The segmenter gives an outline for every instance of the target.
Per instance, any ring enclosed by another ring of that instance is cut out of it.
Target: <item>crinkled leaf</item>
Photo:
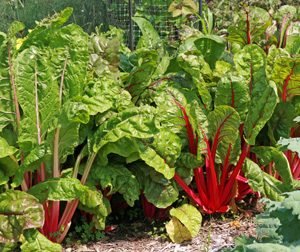
[[[194,41],[195,44],[198,49],[203,55],[205,60],[209,65],[212,70],[215,69],[215,65],[218,60],[220,59],[222,55],[225,50],[226,41],[221,37],[214,35],[206,35]]]
[[[300,63],[299,59],[283,58],[279,58],[276,62],[273,70],[272,79],[276,84],[281,97],[282,102],[283,101],[291,101],[294,96],[300,95]]]
[[[25,229],[39,228],[43,226],[44,222],[44,213],[43,206],[38,203],[38,199],[31,195],[27,193],[21,191],[13,190],[8,190],[0,195],[0,242],[4,243],[9,242],[18,242]]]
[[[212,154],[215,155],[216,153],[216,163],[224,162],[228,153],[229,146],[233,146],[236,140],[239,135],[239,131],[240,121],[238,113],[233,108],[228,106],[223,105],[217,107],[209,114],[208,118],[211,123],[213,135],[212,134],[213,141],[213,145]],[[238,153],[231,152],[229,158],[231,163],[236,157]]]
[[[88,34],[84,33],[82,29],[78,26],[74,24],[71,24],[59,30],[56,35],[51,41],[50,46],[52,53],[51,63],[52,63],[55,70],[55,74],[57,81],[62,93],[61,104],[76,96],[81,96],[83,92],[84,82],[86,71],[89,58],[88,53]]]
[[[180,243],[187,240],[191,240],[192,237],[190,232],[189,231],[176,217],[172,217],[172,218],[165,226],[168,234],[170,238],[173,242]]]
[[[69,201],[80,197],[87,189],[87,187],[82,185],[80,181],[78,179],[72,178],[52,178],[43,181],[32,187],[28,190],[28,193],[35,196],[35,197],[39,199],[40,203],[44,203],[46,200],[59,201]]]
[[[147,177],[147,178],[143,180],[144,185],[144,189],[143,190],[146,197],[148,201],[155,205],[156,207],[161,208],[165,208],[169,206],[177,200],[179,195],[178,191],[175,185],[175,183],[171,182],[169,182],[166,184],[157,183],[153,181],[150,177]]]
[[[277,101],[277,97],[275,92],[273,88],[269,86],[264,92],[256,103],[251,106],[247,116],[246,119],[244,126],[244,132],[246,139],[247,142],[251,145],[255,145],[255,140],[258,134],[265,125],[267,122],[271,117],[275,108]]]
[[[205,131],[207,131],[207,117],[204,111],[204,108],[200,107],[200,102],[196,95],[183,89],[176,85],[168,86],[164,89],[157,92],[157,96],[155,97],[155,101],[158,107],[158,112],[161,122],[163,126],[169,128],[173,133],[177,133],[180,137],[188,139],[188,138],[195,139],[193,127],[198,127],[198,123],[202,126]],[[194,115],[190,118],[190,114]]]
[[[112,153],[117,154],[123,157],[133,157],[130,155],[133,155],[138,154],[138,159],[140,158],[138,152],[138,149],[136,144],[134,140],[129,137],[124,137],[115,142],[110,143],[104,146],[98,154],[97,157],[101,166],[105,166],[107,165],[109,161],[107,156]]]
[[[181,206],[180,207],[171,209],[170,211],[170,215],[179,219],[181,223],[185,225],[191,234],[192,238],[193,237],[197,236],[201,227],[202,221],[202,217],[199,211],[193,206],[188,204],[185,204]]]
[[[167,179],[171,179],[175,173],[175,167],[174,167],[176,160],[179,156],[181,151],[181,139],[174,133],[170,131],[163,129],[158,134],[154,136],[154,141],[150,142],[145,141],[141,140],[137,140],[137,146],[138,146],[141,159],[145,161],[146,164],[152,167],[157,171],[163,174]]]
[[[272,74],[273,74],[274,68],[275,65],[277,60],[281,58],[288,58],[290,57],[289,53],[285,50],[281,48],[278,48],[274,45],[273,45],[269,48],[268,53],[268,54],[266,58],[266,69],[267,77],[270,78],[271,78]]]
[[[137,97],[137,99],[139,95],[144,92],[144,90],[152,84],[150,81],[152,76],[155,72],[157,67],[158,61],[158,54],[157,50],[143,48],[137,51],[137,52],[139,59],[138,66],[134,67],[130,73],[127,82],[126,87],[127,89],[133,97]]]
[[[266,80],[266,71],[265,73],[266,64],[265,60],[266,56],[264,51],[256,45],[248,45],[234,55],[234,62],[237,70],[242,77],[248,82],[250,95],[252,104],[255,104],[260,98],[263,93],[267,87]]]
[[[25,230],[24,233],[26,240],[20,247],[22,252],[45,252],[43,251],[52,252],[58,252],[62,251],[62,247],[60,244],[54,243],[49,240],[43,235],[36,230]]]
[[[121,165],[108,164],[107,166],[103,166],[97,165],[93,166],[87,181],[91,181],[95,185],[100,185],[104,189],[108,187],[110,190],[108,193],[108,196],[117,192],[122,194],[128,205],[133,206],[135,201],[139,199],[140,190],[138,182],[136,178],[125,166]]]
[[[23,111],[22,119],[20,125],[19,144],[22,148],[24,152],[31,149],[41,142],[44,138],[50,123],[57,111],[59,106],[58,87],[54,77],[53,71],[49,64],[46,54],[37,48],[35,47],[30,47],[19,54],[16,60],[16,70],[15,78],[17,85],[17,90],[19,102]]]
[[[103,36],[96,35],[92,36],[90,44],[90,51],[92,51],[90,55],[89,65],[88,68],[99,76],[104,72],[110,73],[111,72],[113,73],[118,71],[119,69],[120,58],[119,54],[120,46],[120,39],[118,36],[112,39],[108,39]]]
[[[216,92],[215,102],[215,106],[224,105],[230,106],[236,110],[239,114],[241,122],[244,122],[249,108],[250,102],[249,89],[247,84],[242,78],[228,75],[222,78],[218,84]]]
[[[251,6],[249,7],[244,7],[243,5],[243,10],[237,13],[239,17],[238,21],[237,26],[229,26],[228,31],[229,35],[227,38],[227,40],[240,44],[242,46],[249,44],[251,44],[260,38],[260,37],[266,30],[271,24],[271,18],[267,11],[263,9],[256,7]]]
[[[110,117],[106,122],[101,125],[95,133],[90,140],[94,143],[93,146],[93,151],[96,152],[100,149],[105,145],[111,142],[115,142],[123,137],[146,138],[153,136],[159,132],[159,127],[158,122],[156,118],[156,109],[147,105],[142,107],[137,107],[130,109],[125,110],[121,112]]]

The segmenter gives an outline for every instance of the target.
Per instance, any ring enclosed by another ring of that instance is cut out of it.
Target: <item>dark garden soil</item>
[[[197,237],[180,244],[173,243],[165,236],[164,223],[154,223],[147,220],[141,220],[129,221],[123,220],[121,223],[114,225],[114,230],[106,233],[104,238],[95,242],[84,244],[74,243],[71,245],[64,245],[64,252],[71,252],[75,251],[86,252],[169,252],[205,252],[203,251],[215,252],[220,251],[224,248],[234,247],[235,243],[235,238],[245,234],[246,236],[255,235],[256,223],[253,221],[255,216],[263,211],[263,205],[260,203],[251,204],[251,202],[246,204],[243,201],[238,204],[240,210],[238,214],[234,215],[229,213],[225,215],[218,214],[214,215],[204,215],[202,227]]]

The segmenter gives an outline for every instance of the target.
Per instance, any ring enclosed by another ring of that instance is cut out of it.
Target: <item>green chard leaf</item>
[[[44,222],[44,215],[43,206],[38,203],[38,199],[31,195],[27,193],[20,191],[12,190],[8,190],[0,195],[0,243],[18,242],[25,229],[39,228],[43,226]]]
[[[211,123],[213,135],[212,136],[213,141],[212,148],[212,152],[213,158],[216,158],[216,163],[223,163],[225,160],[229,150],[230,151],[229,158],[229,163],[234,162],[237,157],[238,153],[232,151],[234,145],[236,141],[239,136],[239,131],[240,121],[238,113],[231,107],[223,105],[217,107],[209,114],[208,119]],[[200,147],[201,153],[203,150]]]
[[[46,200],[59,201],[69,201],[80,197],[87,189],[87,187],[81,184],[80,180],[73,178],[52,178],[43,181],[32,187],[28,191],[28,193],[34,196],[39,199],[40,203],[44,203]]]
[[[254,104],[258,101],[263,93],[267,89],[266,78],[266,74],[265,70],[266,66],[266,56],[264,51],[256,45],[247,45],[241,50],[236,53],[234,57],[234,62],[239,75],[243,77],[248,83],[249,87],[249,92],[251,99],[251,103]]]
[[[152,25],[149,21],[143,18],[139,17],[133,17],[132,20],[137,23],[137,24],[142,32],[143,36],[141,37],[137,47],[136,49],[139,49],[139,43],[140,45],[140,46],[148,48],[154,48],[160,41],[161,40],[159,35]]]
[[[256,147],[252,147],[249,151],[255,153],[258,158],[261,165],[265,165],[265,166],[269,164],[273,161],[275,163],[274,170],[277,171],[282,179],[283,185],[290,191],[300,188],[300,182],[296,180],[293,179],[290,166],[288,161],[284,154],[276,148],[275,147],[265,146],[260,146]]]
[[[159,127],[158,121],[156,117],[156,109],[152,107],[148,106],[144,106],[125,110],[119,113],[112,116],[104,123],[98,128],[94,134],[90,139],[91,143],[93,143],[93,151],[96,152],[100,150],[103,146],[111,142],[116,142],[122,137],[145,138],[151,137],[159,132]]]
[[[235,109],[239,114],[241,122],[244,122],[249,109],[250,101],[249,91],[248,84],[241,77],[237,77],[229,75],[224,75],[219,82],[217,87],[215,101],[215,106],[226,105],[231,107]]]
[[[140,190],[138,182],[136,178],[125,166],[121,165],[108,164],[107,166],[94,165],[91,170],[88,179],[88,181],[95,185],[101,185],[102,189],[109,188],[108,196],[117,192],[121,193],[128,204],[128,205],[133,206],[135,201],[138,200],[140,194]]]
[[[221,37],[214,35],[206,35],[194,41],[195,45],[200,52],[201,52],[204,57],[204,59],[209,65],[212,70],[216,69],[215,68],[216,62],[220,59],[222,55],[225,50],[226,41]]]
[[[17,91],[19,102],[23,111],[22,119],[20,125],[20,134],[18,142],[23,151],[27,151],[30,150],[37,145],[40,145],[44,139],[48,128],[51,121],[58,110],[59,102],[59,97],[56,95],[59,93],[57,84],[54,78],[53,70],[50,66],[46,53],[35,47],[29,47],[17,56],[15,68],[16,69],[15,78],[17,85]]]
[[[300,95],[300,60],[298,59],[286,58],[281,58],[276,61],[276,62],[273,70],[272,79],[276,84],[278,90],[280,94],[281,101],[291,101],[294,96],[296,96]]]
[[[155,135],[154,141],[149,142],[141,140],[137,140],[137,146],[138,146],[141,159],[145,161],[146,164],[152,167],[157,171],[163,174],[167,179],[171,179],[175,173],[175,168],[174,166],[177,158],[179,157],[181,149],[181,139],[175,134],[166,129],[162,129],[159,134]]]
[[[190,239],[193,237],[197,236],[202,224],[202,217],[199,211],[193,206],[188,204],[185,204],[177,208],[174,208],[170,210],[170,215],[174,217],[170,221],[166,226],[168,234],[169,232],[170,237],[173,242],[177,242],[179,243],[185,240]],[[183,224],[186,229],[184,229],[181,225]],[[182,233],[181,230],[186,230]],[[183,233],[189,233],[189,235],[185,234]]]
[[[265,125],[271,117],[276,106],[277,101],[277,97],[275,92],[273,88],[269,86],[264,92],[256,103],[251,106],[245,121],[244,128],[245,140],[251,145],[255,145],[255,140],[257,136],[261,130]]]
[[[50,252],[59,252],[62,250],[62,246],[60,244],[54,243],[49,240],[43,235],[35,229],[31,229],[29,230],[25,230],[24,233],[25,238],[26,236],[26,240],[20,247],[22,252],[41,252],[45,251]]]
[[[228,31],[229,35],[227,38],[227,40],[240,44],[242,46],[249,44],[251,44],[259,39],[260,37],[266,30],[271,24],[271,18],[267,11],[263,9],[256,7],[251,6],[247,7],[243,6],[243,10],[237,13],[239,17],[238,21],[237,26],[229,26]]]

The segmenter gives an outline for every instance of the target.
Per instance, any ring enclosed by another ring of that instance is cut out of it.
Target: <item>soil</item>
[[[201,229],[197,237],[192,238],[192,240],[179,244],[173,243],[166,237],[163,223],[154,223],[147,220],[124,221],[118,225],[113,225],[114,229],[106,234],[101,240],[86,244],[79,244],[74,242],[72,245],[65,245],[63,251],[66,252],[72,252],[76,251],[81,252],[184,252],[215,252],[220,251],[224,248],[233,248],[235,245],[235,238],[239,237],[244,233],[248,238],[250,235],[255,236],[256,223],[254,221],[254,217],[263,211],[263,205],[259,203],[246,204],[242,201],[239,205],[239,213],[235,215],[229,214],[204,215]],[[249,210],[242,210],[242,208],[247,209]]]

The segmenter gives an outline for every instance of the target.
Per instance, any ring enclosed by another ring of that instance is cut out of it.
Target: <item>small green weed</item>
[[[70,232],[69,231],[68,236],[66,239],[66,243],[69,245],[71,245],[73,240],[76,238],[79,238],[76,243],[86,243],[89,241],[96,241],[101,239],[104,238],[105,234],[103,231],[95,229],[95,225],[93,222],[89,223],[88,222],[86,218],[87,217],[81,217],[81,225],[79,225],[75,226],[75,230],[72,232]]]

